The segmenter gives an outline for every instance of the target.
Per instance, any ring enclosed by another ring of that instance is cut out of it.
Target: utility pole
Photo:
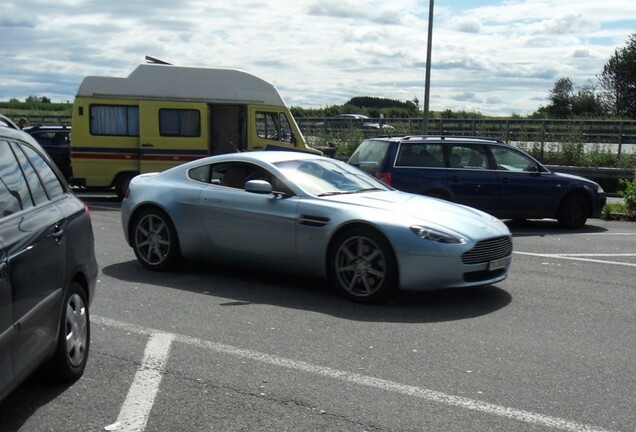
[[[427,49],[426,72],[425,83],[424,106],[423,133],[424,135],[428,134],[429,112],[430,86],[431,57],[432,45],[433,14],[434,6],[434,0],[429,0],[428,38],[427,43]]]

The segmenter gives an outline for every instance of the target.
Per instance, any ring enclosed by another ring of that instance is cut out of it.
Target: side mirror
[[[245,191],[249,192],[261,194],[271,194],[273,189],[272,190],[272,185],[268,182],[264,180],[250,180],[245,183]]]

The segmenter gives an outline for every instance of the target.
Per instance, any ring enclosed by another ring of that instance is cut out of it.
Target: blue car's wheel
[[[375,303],[385,300],[397,290],[397,273],[394,255],[391,246],[384,237],[370,229],[362,228],[357,228],[347,231],[338,236],[334,243],[330,257],[330,272],[331,278],[340,292],[351,300],[367,303]]]

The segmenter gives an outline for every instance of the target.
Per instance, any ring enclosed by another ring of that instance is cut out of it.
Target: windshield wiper
[[[372,188],[365,188],[357,190],[355,193],[361,193],[375,191],[385,191],[386,189],[379,188],[375,187],[370,187]]]
[[[331,191],[329,192],[325,192],[317,195],[320,197],[325,196],[341,195],[344,194],[350,194],[358,192],[356,191]]]

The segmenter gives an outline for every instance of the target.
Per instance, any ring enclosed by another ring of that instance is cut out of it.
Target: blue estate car
[[[599,217],[606,202],[606,196],[599,184],[581,177],[553,172],[526,153],[498,140],[462,137],[432,136],[403,137],[366,139],[347,161],[400,190],[441,198],[473,207],[491,214],[501,219],[533,219],[550,218],[557,219],[560,226],[567,228],[581,228],[589,218]]]

